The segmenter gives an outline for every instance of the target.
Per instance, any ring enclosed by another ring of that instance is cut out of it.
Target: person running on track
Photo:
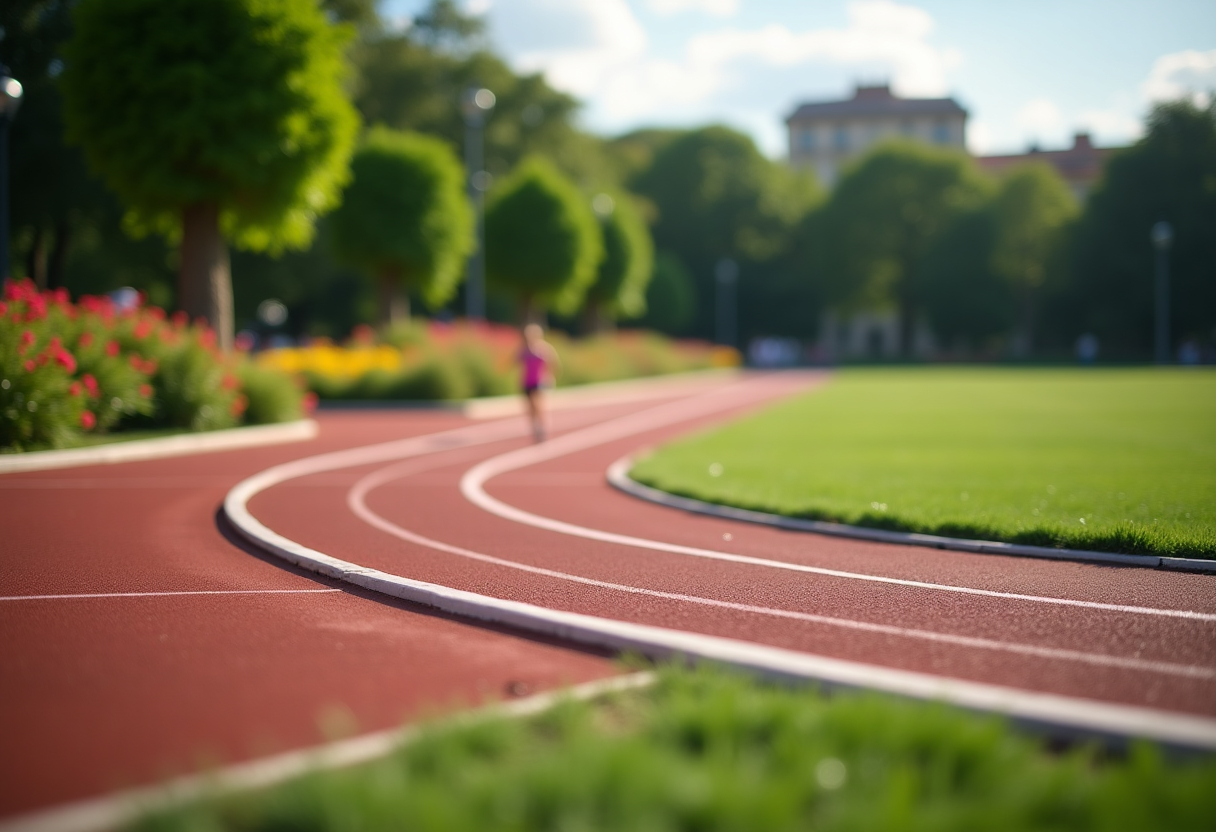
[[[547,431],[547,420],[542,395],[543,389],[554,386],[554,369],[559,363],[558,355],[551,345],[545,341],[542,327],[534,323],[526,326],[524,330],[524,343],[520,355],[522,370],[522,385],[527,404],[533,435],[536,442],[544,441]]]

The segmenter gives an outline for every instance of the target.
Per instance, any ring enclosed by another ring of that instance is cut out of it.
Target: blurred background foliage
[[[1105,176],[1084,204],[1075,203],[1053,170],[1042,167],[1014,172],[997,182],[979,173],[970,157],[888,144],[857,163],[828,195],[808,176],[762,155],[748,137],[725,126],[645,129],[614,137],[595,136],[579,125],[579,101],[549,86],[542,76],[516,73],[495,50],[482,22],[449,0],[436,0],[405,29],[391,27],[379,16],[377,0],[325,0],[330,19],[355,25],[349,93],[365,124],[430,135],[461,156],[465,129],[459,106],[461,92],[474,83],[492,89],[498,99],[485,129],[485,167],[500,185],[527,156],[542,156],[590,202],[601,192],[628,200],[653,237],[653,271],[642,305],[619,298],[612,304],[623,323],[683,336],[714,337],[714,264],[726,256],[738,262],[738,343],[760,336],[783,336],[813,342],[827,309],[885,308],[930,325],[947,354],[967,357],[1057,358],[1071,356],[1078,336],[1092,332],[1101,340],[1103,359],[1142,360],[1151,355],[1153,251],[1147,230],[1161,218],[1173,223],[1171,327],[1176,345],[1188,340],[1216,352],[1216,111],[1182,102],[1160,106],[1150,115],[1144,139],[1112,156]],[[96,293],[127,285],[146,291],[151,302],[172,307],[176,254],[157,237],[134,241],[121,232],[122,206],[89,174],[76,149],[64,145],[57,78],[63,67],[60,48],[71,33],[73,0],[9,0],[0,7],[0,56],[26,87],[25,103],[11,130],[13,276],[29,275],[41,286]],[[321,218],[312,248],[277,258],[234,251],[232,266],[238,327],[256,329],[258,304],[278,297],[290,312],[280,334],[344,337],[358,324],[378,319],[375,287],[336,255],[333,216]],[[491,287],[487,308],[491,320],[515,323],[520,311],[510,292]],[[599,316],[587,309],[554,320],[575,335],[603,326]],[[443,308],[427,311],[443,320],[463,313],[462,289]]]

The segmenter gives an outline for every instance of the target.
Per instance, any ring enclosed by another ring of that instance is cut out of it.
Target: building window
[[[816,150],[816,140],[815,131],[810,128],[803,128],[799,134],[799,148],[805,152],[810,152]]]
[[[837,151],[848,151],[850,148],[850,138],[848,128],[844,126],[840,126],[835,129],[834,140],[834,146]]]
[[[948,144],[951,140],[951,131],[949,123],[945,121],[939,121],[935,124],[933,133],[934,141],[940,144]]]

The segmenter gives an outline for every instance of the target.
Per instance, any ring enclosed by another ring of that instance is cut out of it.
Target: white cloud
[[[1154,102],[1189,98],[1199,106],[1206,106],[1216,90],[1216,50],[1205,51],[1189,50],[1160,56],[1154,63],[1149,76],[1141,86],[1142,93],[1147,100]]]
[[[739,11],[739,0],[648,0],[647,5],[650,10],[657,14],[667,16],[687,11],[697,11],[714,17],[731,17]]]
[[[1066,128],[1065,119],[1059,107],[1049,99],[1041,97],[1028,101],[1019,109],[1016,119],[1018,125],[1038,137],[1048,134],[1055,134]]]
[[[588,100],[593,121],[610,130],[648,121],[672,123],[680,120],[715,118],[712,105],[733,92],[756,89],[743,108],[756,111],[734,116],[754,124],[763,115],[774,127],[764,144],[775,152],[779,114],[792,103],[790,91],[800,79],[817,70],[890,81],[899,94],[917,96],[946,95],[949,73],[961,63],[960,53],[927,43],[935,22],[921,9],[886,0],[855,0],[849,4],[847,26],[796,31],[778,24],[751,29],[725,27],[689,36],[680,55],[658,57],[649,50],[645,33],[625,0],[496,0],[490,15],[496,33],[522,70],[544,72],[552,85]],[[701,10],[737,5],[719,0],[650,0],[652,7],[698,6]],[[783,77],[779,84],[766,83],[776,71]]]
[[[1077,116],[1076,123],[1078,129],[1086,131],[1098,137],[1108,137],[1109,141],[1121,144],[1131,141],[1142,136],[1144,127],[1143,120],[1125,111],[1114,109],[1092,109],[1083,111]]]
[[[967,122],[967,148],[973,155],[984,155],[993,153],[997,143],[993,131],[989,125],[981,120],[977,119]]]

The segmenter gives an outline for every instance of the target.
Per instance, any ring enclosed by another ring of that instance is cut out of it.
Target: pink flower
[[[96,416],[90,411],[86,410],[81,413],[81,417],[80,419],[82,427],[86,430],[92,430],[96,425]]]
[[[112,340],[106,344],[106,354],[111,357],[116,357],[119,353],[119,345],[116,341]]]
[[[316,393],[309,390],[303,397],[303,406],[306,414],[310,415],[315,412],[318,404],[318,397]]]
[[[29,330],[25,330],[22,334],[20,341],[19,354],[24,354],[27,349],[35,342],[36,338],[33,332]]]
[[[48,294],[50,294],[55,303],[66,306],[70,304],[70,297],[66,288],[61,287]]]
[[[70,374],[75,372],[77,367],[77,362],[71,354],[61,349],[56,352],[54,357],[55,361],[64,367]]]
[[[3,302],[0,302],[0,316],[6,315],[8,311],[7,303]]]
[[[90,332],[83,332],[78,340],[78,346],[81,348],[86,348],[90,346],[94,340],[94,335]]]
[[[99,386],[95,378],[92,374],[85,374],[81,379],[82,382],[90,397],[96,398],[99,394]]]
[[[32,373],[36,370],[36,363],[32,360],[25,360],[24,367],[27,372]]]
[[[82,387],[79,381],[73,381],[69,388],[69,395],[75,397],[80,395],[82,391]]]

